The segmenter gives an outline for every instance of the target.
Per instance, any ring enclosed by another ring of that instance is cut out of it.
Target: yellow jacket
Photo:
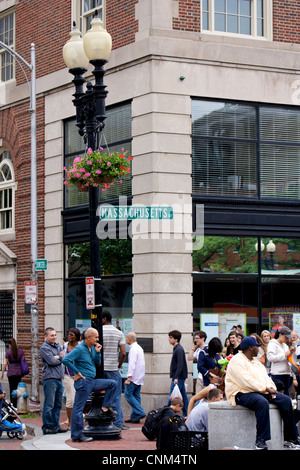
[[[227,368],[225,380],[225,393],[228,402],[234,406],[236,405],[235,396],[238,392],[245,393],[255,392],[265,394],[267,388],[273,387],[276,391],[276,387],[274,383],[267,373],[265,367],[258,359],[254,358],[250,361],[241,350],[230,361]]]

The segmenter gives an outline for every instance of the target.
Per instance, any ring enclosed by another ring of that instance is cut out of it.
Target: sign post
[[[95,307],[95,282],[94,277],[87,277],[86,280],[86,308],[89,309],[94,309]]]
[[[33,304],[37,303],[37,281],[25,281],[24,285],[25,287],[25,304]]]

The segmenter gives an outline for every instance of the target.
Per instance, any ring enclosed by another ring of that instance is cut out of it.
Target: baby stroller
[[[23,423],[17,412],[16,408],[10,403],[3,398],[2,403],[0,426],[0,438],[3,432],[3,431],[7,432],[7,436],[12,439],[16,438],[21,440],[25,438],[27,434],[26,429],[25,423]]]

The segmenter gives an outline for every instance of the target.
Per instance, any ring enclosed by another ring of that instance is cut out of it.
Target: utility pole
[[[36,141],[36,76],[35,53],[35,44],[31,43],[31,62],[30,64],[21,56],[0,40],[0,46],[12,55],[21,68],[26,80],[29,89],[30,101],[30,107],[29,111],[31,116],[31,281],[37,281],[36,261],[37,257],[37,174]],[[39,359],[38,336],[38,305],[36,300],[31,302],[31,397],[33,401],[39,402]],[[30,69],[31,75],[30,84],[24,69],[22,63]]]

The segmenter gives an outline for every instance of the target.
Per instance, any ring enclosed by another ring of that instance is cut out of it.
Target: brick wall
[[[62,55],[62,49],[65,43],[69,38],[69,33],[71,29],[71,0],[53,0],[49,1],[41,0],[18,0],[16,7],[16,51],[26,60],[30,63],[30,44],[34,42],[36,49],[36,74],[37,78],[64,68],[65,66]],[[22,72],[19,67],[16,67],[16,76],[18,84],[24,83],[24,77]]]
[[[106,7],[106,29],[111,34],[112,38],[113,49],[115,49],[134,42],[135,40],[135,34],[138,30],[138,23],[135,17],[135,6],[138,0],[107,0]]]
[[[24,314],[24,281],[30,280],[31,268],[30,260],[31,256],[31,142],[29,104],[28,101],[20,105],[3,110],[0,114],[0,134],[5,148],[9,149],[12,157],[17,185],[17,190],[15,194],[15,225],[16,239],[4,242],[17,256],[17,296],[15,306],[15,311],[17,318],[18,344],[23,349],[30,365],[31,334],[30,323],[30,314]],[[44,254],[44,156],[44,99],[37,99],[37,196],[38,218],[38,256],[43,258]],[[39,288],[39,312],[40,342],[43,342],[44,318],[44,283],[43,274],[39,274],[38,284]]]
[[[201,4],[200,0],[177,0],[179,4],[179,15],[177,18],[173,18],[173,30],[183,30],[193,32],[200,32],[201,28]]]
[[[273,40],[278,42],[299,43],[300,41],[300,4],[299,0],[273,0]]]

